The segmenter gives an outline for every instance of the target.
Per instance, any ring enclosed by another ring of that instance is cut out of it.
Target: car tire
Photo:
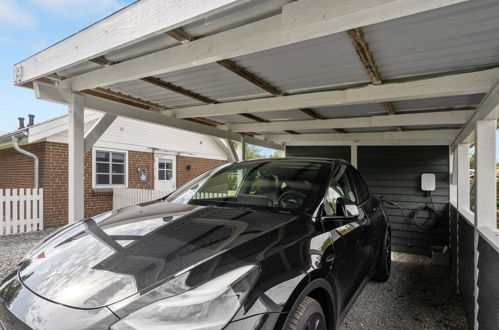
[[[377,269],[372,279],[379,282],[385,282],[389,279],[391,270],[391,231],[388,229],[385,235],[385,239],[384,240],[382,250],[379,256],[378,264]]]
[[[326,319],[322,308],[320,304],[314,299],[310,297],[306,296],[296,308],[295,310],[291,312],[292,316],[286,330],[326,330],[327,328]]]

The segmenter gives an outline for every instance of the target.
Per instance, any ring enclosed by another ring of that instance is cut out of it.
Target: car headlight
[[[233,270],[181,294],[164,299],[156,301],[128,315],[124,318],[111,326],[110,330],[130,330],[141,329],[160,330],[181,329],[185,330],[202,329],[213,330],[223,328],[231,320],[243,303],[244,299],[252,288],[258,277],[258,265],[248,265]]]

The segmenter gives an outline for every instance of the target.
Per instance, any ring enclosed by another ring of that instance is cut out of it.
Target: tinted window
[[[349,167],[349,174],[355,186],[359,203],[359,204],[363,202],[368,198],[369,194],[368,188],[367,187],[363,179],[356,169],[352,168],[354,167]]]
[[[239,205],[253,207],[277,208],[291,210],[302,210],[311,207],[313,198],[317,197],[317,193],[322,183],[322,179],[328,171],[328,165],[319,162],[297,161],[273,161],[237,163],[225,166],[214,172],[200,182],[194,180],[177,192],[173,193],[167,200],[173,202],[206,205],[220,205],[235,206]]]
[[[337,210],[337,199],[341,197],[356,203],[356,196],[354,190],[353,185],[347,173],[348,166],[340,163],[335,165],[332,176],[326,196],[325,212],[329,215],[336,214]]]

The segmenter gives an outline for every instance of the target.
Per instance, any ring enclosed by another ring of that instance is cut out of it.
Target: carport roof
[[[276,147],[292,144],[386,144],[450,144],[464,138],[460,131],[475,120],[496,115],[497,107],[490,108],[478,119],[477,110],[486,95],[496,97],[497,89],[493,89],[499,79],[499,3],[495,0],[457,0],[422,3],[414,0],[346,1],[309,0],[291,1],[285,0],[255,1],[221,0],[212,1],[190,0],[179,4],[175,1],[145,1],[137,2],[59,43],[17,64],[14,68],[16,84],[36,88],[38,97],[66,103],[59,91],[79,91],[91,98],[94,109],[109,112],[112,104],[127,106],[113,108],[114,114],[141,117],[145,110],[156,113],[144,120],[161,121],[157,114],[170,118],[164,121],[194,131],[201,125],[211,126],[202,133],[235,139],[242,133],[252,143]],[[99,109],[99,99],[108,102]]]

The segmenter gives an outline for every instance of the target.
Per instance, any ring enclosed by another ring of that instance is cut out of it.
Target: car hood
[[[41,297],[60,304],[76,308],[91,309],[108,306],[140,292],[145,292],[161,283],[173,278],[184,271],[222,254],[229,254],[237,250],[250,241],[274,230],[296,220],[299,216],[285,213],[274,213],[237,208],[222,208],[177,204],[159,201],[125,208],[90,219],[85,220],[67,228],[48,239],[22,264],[19,270],[19,277],[26,287]],[[262,247],[252,246],[257,250]]]

